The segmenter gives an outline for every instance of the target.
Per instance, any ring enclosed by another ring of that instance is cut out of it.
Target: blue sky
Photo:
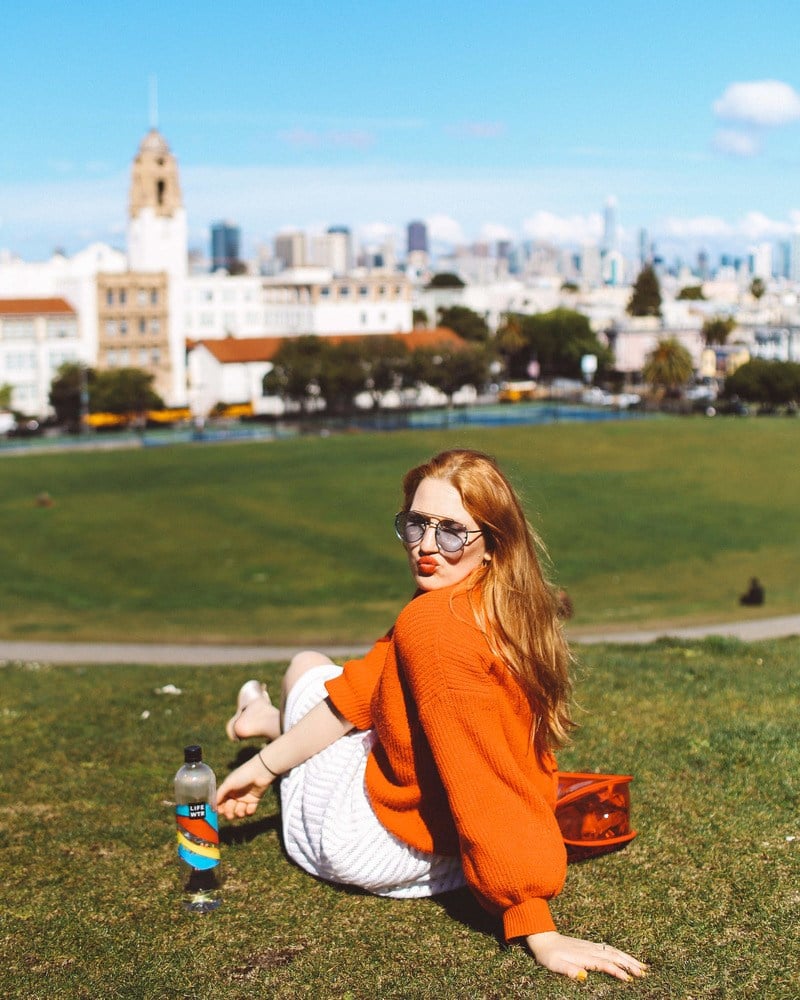
[[[642,226],[665,254],[746,250],[753,243],[783,239],[800,223],[800,5],[795,2],[588,2],[427,3],[275,2],[110,4],[87,0],[70,4],[31,0],[0,15],[0,246],[29,259],[44,258],[58,245],[71,252],[98,238],[123,246],[131,160],[151,123],[150,79],[157,79],[158,125],[178,158],[192,244],[206,248],[209,224],[225,217],[241,225],[246,250],[283,229],[347,224],[364,239],[395,233],[401,249],[406,222],[423,217],[439,241],[544,238],[575,246],[600,234],[605,199],[616,197],[623,244],[633,249]]]

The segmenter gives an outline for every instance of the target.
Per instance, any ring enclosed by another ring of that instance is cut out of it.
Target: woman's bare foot
[[[278,709],[273,706],[265,685],[254,680],[245,683],[240,690],[237,699],[237,713],[227,722],[226,731],[229,739],[233,741],[255,737],[274,739],[280,734],[280,714]]]

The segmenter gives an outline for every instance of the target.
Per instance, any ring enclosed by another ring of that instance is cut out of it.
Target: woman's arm
[[[263,795],[272,782],[283,773],[304,762],[352,730],[354,726],[338,712],[328,698],[312,709],[291,728],[230,774],[220,785],[217,796],[217,810],[228,819],[243,818],[254,813]]]

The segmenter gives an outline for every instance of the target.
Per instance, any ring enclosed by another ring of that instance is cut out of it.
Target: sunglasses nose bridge
[[[438,523],[428,519],[424,522],[423,534],[419,541],[420,546],[424,547],[427,542],[432,543],[432,547],[431,551],[438,548],[438,537],[437,535]]]

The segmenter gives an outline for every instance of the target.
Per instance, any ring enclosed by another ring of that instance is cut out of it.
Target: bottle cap
[[[202,748],[198,745],[191,745],[184,748],[184,759],[185,763],[196,763],[202,761]]]

